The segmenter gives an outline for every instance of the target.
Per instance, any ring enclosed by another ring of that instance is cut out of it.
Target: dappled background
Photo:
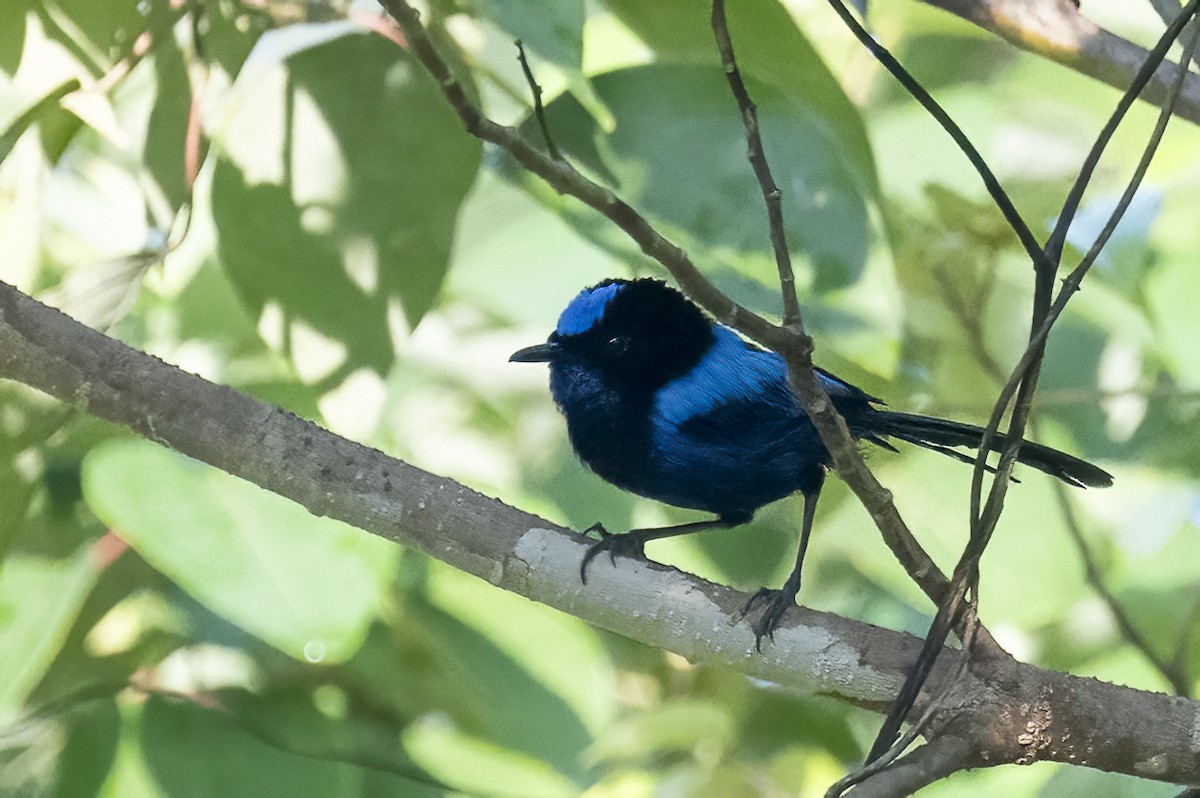
[[[513,350],[543,340],[569,298],[605,276],[663,275],[604,219],[555,193],[464,133],[439,92],[372,5],[305,8],[284,2],[5,1],[0,9],[0,278],[139,348],[572,528],[654,526],[700,517],[626,495],[590,474],[573,458],[541,367],[506,363]],[[503,796],[770,796],[818,794],[865,753],[880,718],[820,696],[802,696],[619,638],[303,509],[16,385],[0,388],[0,795],[436,795],[448,790]],[[1118,480],[1109,491],[1069,491],[1025,470],[982,564],[981,617],[1010,652],[1037,664],[1153,690],[1195,690],[1200,674],[1200,360],[1194,355],[1200,294],[1200,133],[1176,121],[1126,220],[1050,339],[1034,429],[1037,439],[1096,461]],[[1026,340],[1033,270],[974,174],[941,131],[850,38],[823,2],[746,0],[730,7],[730,25],[783,196],[803,308],[820,364],[899,408],[982,422]],[[450,59],[493,117],[522,125],[540,146],[512,40],[522,38],[546,95],[549,127],[566,156],[645,213],[733,298],[769,315],[781,310],[762,203],[703,8],[684,0],[535,3],[485,0],[462,7],[439,1],[426,17]],[[1048,231],[1062,197],[1119,92],[998,42],[946,14],[907,2],[871,5],[869,23],[974,138],[1036,231]],[[806,605],[921,635],[932,612],[846,489],[832,479],[823,497],[800,599]],[[744,529],[651,544],[649,556],[748,591],[782,581],[793,561],[800,503],[785,499]],[[947,569],[966,538],[970,470],[943,457],[911,449],[868,456],[919,539]],[[1167,796],[1171,787],[1047,764],[957,775],[921,794]],[[1105,159],[1069,242],[1086,251],[1140,153],[1156,112],[1137,106]],[[1148,5],[1091,0],[1086,12],[1136,41],[1153,41],[1161,24]]]

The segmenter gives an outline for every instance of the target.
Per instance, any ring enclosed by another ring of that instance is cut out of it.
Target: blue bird
[[[763,611],[752,623],[758,645],[775,631],[786,609],[794,605],[817,502],[831,460],[813,425],[788,386],[785,362],[779,355],[744,341],[731,329],[713,321],[684,296],[661,281],[609,279],[583,291],[565,308],[547,342],[513,353],[510,362],[549,362],[551,394],[566,420],[572,446],[582,461],[603,479],[630,492],[668,504],[714,513],[712,520],[611,535],[598,523],[590,529],[602,536],[586,553],[580,568],[584,583],[590,561],[601,552],[643,558],[646,541],[746,524],[761,507],[798,491],[805,499],[796,565],[781,590],[761,589],[746,606],[746,613],[761,604]],[[950,447],[979,448],[984,429],[954,421],[880,409],[881,400],[819,368],[815,374],[855,438],[895,451],[888,438],[909,442],[969,463],[974,459]],[[1075,486],[1108,487],[1112,475],[1089,463],[1037,443],[1024,442],[1017,460]],[[1004,448],[1005,437],[997,435],[991,448]]]

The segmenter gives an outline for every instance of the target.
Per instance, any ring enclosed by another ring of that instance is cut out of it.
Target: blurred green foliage
[[[431,81],[402,47],[362,26],[386,27],[372,10],[284,3],[26,0],[0,3],[0,277],[141,349],[574,528],[660,524],[688,516],[605,486],[574,460],[538,369],[506,364],[511,350],[542,339],[569,297],[601,277],[661,273],[600,217],[560,197],[466,135]],[[820,696],[802,696],[624,640],[303,510],[13,384],[2,384],[0,404],[0,794],[81,796],[336,795],[652,796],[818,795],[862,754],[878,718]],[[734,42],[761,114],[819,361],[901,408],[981,420],[1025,339],[1032,271],[974,175],[931,120],[889,81],[821,5],[750,0],[730,6]],[[1038,436],[1099,462],[1118,476],[1114,489],[1069,495],[1108,586],[1153,650],[1196,683],[1200,673],[1200,435],[1195,327],[1200,133],[1175,123],[1130,218],[1055,332],[1043,374]],[[545,89],[553,136],[576,165],[610,185],[678,240],[723,289],[767,314],[780,306],[761,204],[702,5],[682,0],[537,3],[439,0],[426,16],[439,43],[491,116],[522,126],[539,143],[511,40],[522,38]],[[994,41],[926,5],[871,4],[871,24],[976,139],[1036,231],[1045,229],[1117,92]],[[1051,484],[1032,473],[1016,489],[983,567],[982,618],[1022,659],[1154,690],[1166,687],[1088,584]],[[814,607],[920,633],[931,609],[875,536],[867,516],[835,480],[823,501],[801,600]],[[799,508],[791,499],[766,509],[750,529],[652,545],[650,556],[748,590],[782,578],[791,560]],[[912,527],[941,563],[951,563],[964,538],[969,471],[941,457],[908,451],[869,455]],[[928,794],[1157,796],[1170,787],[1043,765],[957,775]],[[1154,112],[1138,106],[1106,158],[1070,244],[1083,249],[1139,152]]]

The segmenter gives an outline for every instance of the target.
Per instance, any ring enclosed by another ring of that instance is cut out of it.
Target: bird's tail
[[[978,450],[985,429],[973,425],[927,416],[882,410],[878,410],[871,414],[870,425],[872,433],[886,435],[968,462],[974,462],[972,458],[949,447],[966,447]],[[1072,485],[1080,487],[1106,487],[1112,485],[1113,477],[1101,468],[1068,454],[1027,440],[1020,445],[1017,460]],[[990,450],[1002,450],[1007,444],[1006,436],[998,433],[992,438]]]

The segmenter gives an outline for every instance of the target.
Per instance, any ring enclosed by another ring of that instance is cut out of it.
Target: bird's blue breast
[[[649,427],[650,396],[621,390],[606,381],[602,373],[580,362],[567,359],[554,362],[551,367],[550,380],[551,393],[566,419],[572,446],[582,461],[600,476],[617,486],[656,499],[647,489],[646,471],[651,457]]]

